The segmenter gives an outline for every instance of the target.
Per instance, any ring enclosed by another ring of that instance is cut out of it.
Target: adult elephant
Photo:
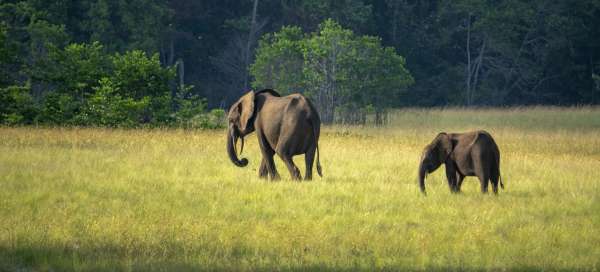
[[[482,130],[465,133],[454,133],[448,134],[443,132],[438,134],[430,144],[426,146],[423,152],[419,166],[419,183],[421,191],[425,194],[425,178],[427,174],[433,172],[443,163],[445,164],[447,179],[451,192],[460,192],[461,185],[465,176],[475,176],[479,178],[482,192],[485,193],[488,189],[488,181],[491,181],[493,188],[493,192],[497,194],[499,181],[502,188],[505,189],[500,176],[500,152],[494,140],[490,134]]]
[[[251,91],[242,96],[230,109],[228,115],[228,126],[227,149],[229,157],[236,166],[243,167],[249,163],[245,158],[239,159],[237,155],[237,140],[241,137],[241,144],[240,155],[243,150],[245,136],[255,131],[257,132],[258,140],[262,155],[262,159],[259,170],[259,177],[264,178],[268,176],[273,180],[279,179],[273,158],[275,153],[285,162],[293,180],[301,180],[300,172],[291,158],[295,155],[305,154],[306,171],[305,180],[311,180],[313,163],[316,151],[317,161],[316,165],[318,174],[322,176],[318,150],[318,143],[320,131],[320,118],[315,108],[307,98],[300,94],[294,94],[282,97],[276,91],[269,89],[258,91]]]

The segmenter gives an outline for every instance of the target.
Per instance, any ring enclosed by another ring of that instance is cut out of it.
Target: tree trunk
[[[474,98],[474,93],[477,86],[479,76],[479,72],[482,65],[483,60],[483,56],[486,48],[487,38],[484,38],[480,47],[479,52],[477,57],[474,62],[471,57],[471,25],[472,15],[469,13],[467,21],[467,39],[466,43],[467,59],[467,63],[465,71],[466,75],[466,102],[467,106],[472,106]]]
[[[170,40],[169,51],[169,56],[167,66],[172,66],[174,63],[175,56],[174,49],[174,39],[172,36]]]
[[[486,40],[488,39],[484,39],[482,44],[480,50],[476,65],[475,66],[473,75],[474,79],[473,80],[473,84],[471,84],[471,95],[470,100],[472,104],[473,101],[473,95],[475,90],[477,86],[479,74],[479,70],[481,66],[486,45]]]
[[[470,36],[471,14],[468,15],[467,24],[467,42],[466,46],[467,56],[467,65],[465,70],[466,74],[466,98],[467,106],[470,106],[471,100],[470,102],[471,82],[471,63],[470,42]]]
[[[252,15],[250,30],[246,47],[245,56],[244,68],[245,73],[244,78],[244,88],[248,88],[249,86],[248,80],[249,81],[248,67],[250,63],[251,46],[254,41],[255,37],[256,16],[257,12],[258,0],[254,0]]]
[[[178,59],[178,64],[179,82],[179,88],[182,89],[184,88],[184,77],[185,75],[184,62],[182,59]]]
[[[394,44],[395,46],[397,39],[397,26],[398,8],[398,3],[395,1],[393,4],[393,16],[392,21],[393,19],[392,28],[392,44]]]

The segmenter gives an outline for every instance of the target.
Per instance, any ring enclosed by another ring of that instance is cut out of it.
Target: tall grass
[[[78,271],[95,270],[167,270],[171,271],[222,270],[497,270],[599,270],[600,261],[600,108],[524,108],[497,110],[446,109],[442,110],[404,110],[396,113],[389,127],[324,127],[319,148],[325,176],[311,182],[293,183],[280,160],[276,160],[283,181],[269,182],[256,178],[260,154],[254,134],[248,137],[244,154],[250,162],[247,168],[236,168],[226,157],[224,131],[71,129],[0,128],[0,270]],[[443,167],[428,178],[428,197],[419,194],[416,178],[418,160],[421,150],[440,131],[464,131],[484,128],[494,136],[501,150],[501,169],[506,188],[497,196],[480,194],[478,181],[473,177],[466,178],[461,195],[451,195],[445,182]],[[304,169],[303,156],[294,159],[299,168]]]

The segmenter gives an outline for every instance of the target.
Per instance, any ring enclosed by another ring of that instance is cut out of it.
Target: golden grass
[[[256,178],[260,155],[255,135],[248,136],[245,154],[251,163],[245,168],[234,167],[225,154],[225,131],[73,129],[0,128],[0,270],[170,270],[421,270],[599,270],[600,263],[600,109],[525,108],[521,109],[487,110],[450,109],[397,111],[389,127],[324,127],[320,143],[321,160],[325,177],[302,183],[293,182],[280,160],[276,159],[283,181],[269,182]],[[461,195],[451,195],[445,182],[443,167],[428,178],[428,197],[419,194],[415,176],[420,151],[440,131],[464,131],[484,128],[494,136],[501,150],[501,169],[506,188],[497,196],[480,194],[478,181],[473,177],[466,178]],[[295,161],[303,174],[304,160],[300,155]]]

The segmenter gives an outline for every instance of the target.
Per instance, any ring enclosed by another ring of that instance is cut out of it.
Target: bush
[[[190,128],[213,129],[224,127],[224,120],[225,112],[221,109],[214,109],[207,113],[206,110],[206,100],[195,95],[193,95],[187,98],[183,97],[177,99],[178,105],[178,109],[174,115],[175,120],[174,125],[183,128]]]
[[[40,113],[36,120],[42,124],[57,125],[64,125],[62,124],[70,125],[75,124],[74,119],[78,114],[80,110],[81,104],[80,102],[75,100],[72,96],[55,92],[51,92],[45,96],[42,104]]]
[[[32,76],[49,85],[53,86],[55,91],[61,94],[69,95],[77,99],[81,100],[87,95],[93,93],[94,88],[98,86],[99,79],[107,76],[110,69],[110,60],[103,50],[103,46],[97,42],[89,44],[70,44],[63,49],[51,47],[47,61],[39,64],[34,71]]]
[[[221,109],[214,109],[207,113],[205,112],[197,114],[176,124],[177,126],[182,128],[203,129],[216,129],[225,127],[225,111]]]
[[[4,88],[0,88],[0,123],[9,125],[22,124],[31,124],[38,113],[37,109],[30,94],[30,85],[24,86],[11,86]]]
[[[63,48],[50,45],[46,58],[36,64],[35,69],[31,70],[32,79],[42,88],[49,88],[39,104],[34,103],[29,85],[24,87],[12,86],[0,89],[0,124],[26,124],[37,123],[53,125],[68,125],[122,127],[134,127],[142,125],[157,126],[177,126],[187,128],[217,128],[223,126],[224,113],[221,109],[206,113],[206,100],[191,93],[193,86],[183,86],[172,96],[170,84],[176,78],[175,67],[162,67],[158,54],[148,55],[142,51],[136,50],[110,55],[106,54],[101,44],[95,42],[90,44],[70,44]],[[2,52],[0,47],[0,55],[7,55]]]
[[[327,123],[333,122],[335,118],[335,109],[351,101],[353,107],[362,108],[371,105],[380,111],[392,105],[393,97],[403,94],[414,81],[406,66],[406,60],[395,52],[394,48],[384,46],[380,38],[369,36],[360,36],[330,19],[324,21],[315,32],[304,34],[299,27],[283,27],[279,32],[264,36],[257,49],[256,60],[250,67],[250,72],[255,79],[252,84],[256,89],[265,87],[294,92],[300,91],[311,98],[320,115],[322,122]],[[361,122],[360,118],[351,117],[347,122],[354,120]]]
[[[131,127],[135,126],[141,122],[144,112],[149,108],[150,102],[150,97],[144,97],[138,101],[131,98],[123,98],[108,77],[100,80],[100,86],[95,88],[95,93],[87,99],[87,102],[82,112],[78,117],[78,123],[84,125],[106,126],[113,127]]]
[[[176,75],[174,67],[162,67],[157,53],[149,57],[142,51],[134,50],[121,54],[118,53],[111,57],[112,61],[113,71],[111,77],[112,81],[118,89],[120,94],[124,97],[131,97],[136,99],[140,99],[145,96],[156,97],[162,97],[170,95],[170,91],[169,82],[174,79]]]

